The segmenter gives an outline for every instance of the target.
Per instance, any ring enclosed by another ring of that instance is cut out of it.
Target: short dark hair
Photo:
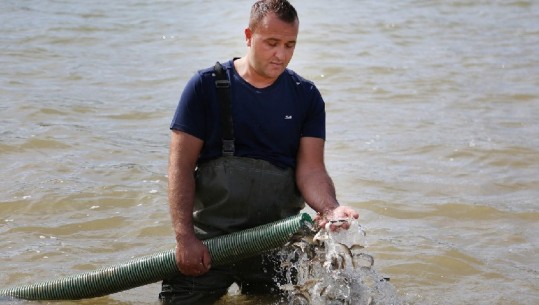
[[[249,28],[254,31],[262,19],[270,13],[275,13],[278,18],[283,21],[289,23],[293,23],[299,20],[296,9],[286,0],[260,0],[253,4],[251,11],[249,23]]]

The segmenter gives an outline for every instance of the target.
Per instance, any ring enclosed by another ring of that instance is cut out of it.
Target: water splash
[[[365,251],[367,244],[365,232],[356,219],[345,219],[338,222],[348,222],[351,227],[347,230],[330,231],[328,227],[316,231],[311,228],[306,230],[294,238],[281,252],[281,256],[284,266],[288,268],[287,277],[288,283],[280,286],[287,296],[289,305],[381,305],[403,305],[393,286],[389,283],[389,279],[381,276],[373,268],[374,258]]]

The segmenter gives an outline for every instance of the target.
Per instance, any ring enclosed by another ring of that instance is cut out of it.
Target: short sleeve
[[[204,96],[202,88],[202,78],[200,73],[196,73],[187,83],[182,93],[172,120],[170,125],[170,129],[184,132],[203,140],[205,139],[206,132],[205,128],[206,124],[205,121],[206,119],[204,103]]]
[[[325,108],[325,104],[323,99],[319,91],[313,83],[307,81],[305,85],[307,93],[307,99],[308,111],[304,122],[302,127],[301,134],[302,137],[314,137],[321,138],[325,140],[326,135],[325,124],[326,117]]]

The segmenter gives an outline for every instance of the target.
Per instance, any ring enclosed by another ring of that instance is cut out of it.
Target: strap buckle
[[[215,83],[216,87],[219,88],[228,88],[230,87],[230,83],[229,80],[216,80]]]

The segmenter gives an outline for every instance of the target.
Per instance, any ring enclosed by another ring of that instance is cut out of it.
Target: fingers
[[[177,266],[182,274],[190,276],[198,276],[202,275],[206,273],[210,270],[209,266],[204,264],[201,260],[200,262],[196,263],[184,262],[186,263],[181,263]]]
[[[331,231],[337,231],[342,229],[346,230],[350,228],[349,219],[359,219],[359,213],[352,208],[347,206],[340,206],[338,207],[323,214],[324,215],[317,214],[314,220],[315,220],[319,227],[324,228]]]
[[[354,219],[358,219],[359,215],[359,213],[352,208],[350,207],[344,206],[340,206],[333,210],[332,217],[334,219],[349,219],[353,218]]]
[[[344,206],[340,206],[333,210],[333,217],[334,219],[351,218],[358,219],[359,215],[359,213],[352,208],[350,207]]]
[[[209,251],[205,251],[202,259],[202,263],[204,267],[205,269],[206,267],[206,271],[209,271],[211,268],[211,257],[209,253]]]
[[[339,219],[337,220],[329,220],[327,225],[326,223],[326,226],[330,228],[328,229],[331,231],[337,231],[343,229],[347,230],[350,226],[348,219]],[[329,227],[328,225],[329,223]]]
[[[176,248],[176,264],[180,272],[185,275],[190,276],[198,276],[202,275],[206,273],[210,270],[211,266],[211,257],[208,250],[206,246],[196,247],[196,245],[191,245],[193,246],[184,249]]]

